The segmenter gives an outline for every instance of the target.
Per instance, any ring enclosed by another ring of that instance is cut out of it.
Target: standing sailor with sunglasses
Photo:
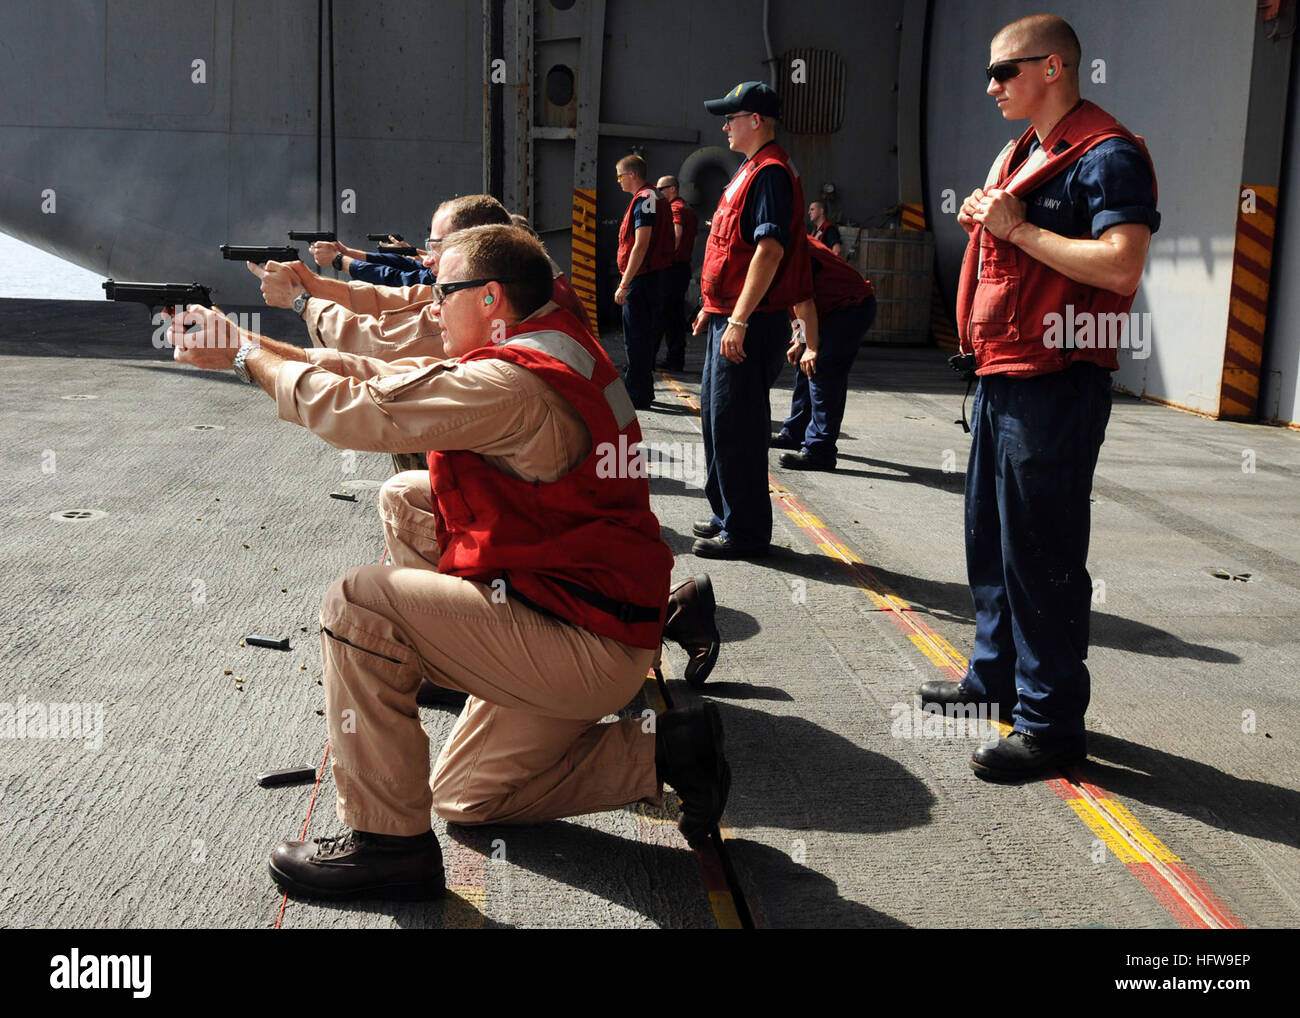
[[[639,155],[623,156],[616,164],[616,178],[622,191],[631,196],[620,227],[616,257],[620,280],[614,295],[615,303],[621,306],[626,360],[624,382],[635,409],[649,409],[653,403],[654,383],[653,379],[654,357],[662,331],[665,293],[676,244],[670,206],[646,180],[647,165]]]
[[[742,82],[722,98],[704,102],[709,114],[721,115],[730,148],[746,157],[726,187],[713,215],[700,276],[702,307],[693,324],[693,334],[707,336],[700,392],[701,414],[707,470],[706,490],[711,516],[694,524],[694,555],[728,559],[764,556],[771,550],[772,518],[767,459],[771,416],[769,392],[783,365],[790,336],[789,309],[813,298],[812,272],[803,217],[804,206],[801,181],[787,153],[775,140],[776,121],[781,111],[779,94],[762,82]]]
[[[1008,24],[991,41],[987,88],[1006,120],[1029,119],[1032,126],[998,156],[985,183],[963,202],[957,219],[969,234],[956,303],[962,353],[972,353],[980,381],[972,408],[972,444],[966,482],[965,525],[968,576],[976,613],[974,648],[963,682],[926,682],[920,694],[930,704],[994,704],[1014,721],[1011,736],[977,750],[970,764],[981,779],[1011,781],[1033,777],[1086,756],[1084,716],[1090,698],[1086,664],[1091,585],[1087,567],[1092,477],[1111,410],[1110,373],[1118,368],[1116,344],[1062,344],[1049,325],[1066,317],[1092,321],[1090,337],[1100,341],[1099,320],[1113,322],[1128,313],[1143,272],[1151,235],[1159,226],[1154,168],[1144,142],[1079,94],[1080,47],[1073,29],[1058,16],[1036,15]]]

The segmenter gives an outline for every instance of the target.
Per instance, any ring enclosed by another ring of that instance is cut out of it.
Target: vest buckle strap
[[[566,579],[551,575],[545,578],[590,606],[609,614],[625,625],[655,623],[660,621],[661,613],[658,607],[653,608],[617,600]]]

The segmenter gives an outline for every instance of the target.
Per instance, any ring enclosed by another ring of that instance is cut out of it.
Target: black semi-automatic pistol
[[[174,316],[176,307],[184,308],[187,304],[196,304],[212,308],[211,289],[196,282],[188,283],[119,282],[110,278],[102,284],[108,299],[117,302],[133,302],[143,304],[149,309],[151,317],[156,309],[163,309]]]

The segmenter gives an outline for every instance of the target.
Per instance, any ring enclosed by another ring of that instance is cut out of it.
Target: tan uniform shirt
[[[303,316],[314,345],[357,355],[387,360],[410,358],[441,358],[445,356],[438,319],[432,300],[382,311],[375,315],[356,312],[341,304],[320,298],[310,298]]]
[[[274,385],[279,417],[300,424],[337,448],[382,452],[422,452],[432,450],[464,450],[479,453],[492,465],[515,478],[546,483],[558,479],[579,464],[591,451],[591,435],[578,412],[552,388],[525,368],[499,360],[476,360],[463,364],[456,360],[407,359],[390,362],[326,349],[306,350],[307,362],[285,361],[279,368]],[[539,316],[555,309],[549,304],[535,313]]]
[[[404,287],[394,287],[372,284],[355,280],[337,280],[322,276],[314,275],[310,278],[310,291],[312,296],[334,302],[355,313],[376,316],[386,311],[391,311],[433,301],[433,291],[431,285],[419,285]]]

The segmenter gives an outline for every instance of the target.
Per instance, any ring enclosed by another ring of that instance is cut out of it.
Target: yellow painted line
[[[964,671],[967,663],[965,658],[942,636],[931,631],[909,634],[909,639],[929,658],[940,667],[951,668]]]
[[[1120,826],[1127,830],[1151,856],[1163,862],[1182,862],[1180,858],[1143,825],[1122,802],[1113,798],[1099,798],[1100,807]]]
[[[707,892],[711,910],[718,929],[743,929],[731,892],[724,890],[711,890]],[[643,687],[643,695],[649,705],[658,713],[666,710],[667,706],[660,692],[658,684],[651,671]],[[641,819],[656,823],[677,825],[676,818],[669,816],[653,816],[645,812],[640,812]],[[718,823],[719,834],[724,838],[731,838],[731,829],[725,825],[725,818]],[[661,672],[665,668],[661,662]]]
[[[1194,888],[1179,872],[1168,864],[1182,861],[1147,829],[1117,800],[1099,797],[1078,783],[1071,782],[1080,795],[1097,814],[1105,819],[1111,829],[1123,839],[1127,849],[1139,857],[1138,861],[1146,863],[1156,870],[1182,902],[1210,929],[1233,928],[1211,912]]]
[[[711,891],[709,895],[710,904],[719,929],[731,929],[738,930],[743,928],[736,909],[732,895],[728,892],[718,891]]]
[[[1230,928],[1208,909],[1191,884],[1168,864],[1181,862],[1180,858],[1143,825],[1117,798],[1098,796],[1074,782],[1069,782],[1079,795],[1065,800],[1070,807],[1119,859],[1125,862],[1144,863],[1155,869],[1183,903],[1210,928]],[[909,604],[892,591],[874,586],[863,571],[855,570],[859,581],[857,585],[878,606],[888,608],[911,629],[908,638],[933,664],[944,670],[964,672],[968,661],[949,641],[926,626],[918,626],[909,616],[913,613]],[[787,516],[804,529],[818,531],[813,538],[832,538],[818,519],[799,506],[788,503],[784,507]],[[818,548],[829,556],[847,563],[862,563],[861,558],[843,543],[829,539],[816,541]],[[773,493],[794,498],[794,494],[774,479],[768,485]],[[668,383],[698,410],[698,405],[674,379]],[[1003,738],[1010,733],[1012,725],[1000,720],[996,724]]]
[[[950,662],[935,648],[919,633],[909,633],[908,638],[933,663],[941,668],[949,666]]]
[[[1131,849],[1126,841],[1101,813],[1084,799],[1076,798],[1065,800],[1070,807],[1117,858],[1121,863],[1128,864],[1145,862],[1143,858]]]
[[[443,926],[447,929],[482,929],[485,921],[485,913],[486,890],[483,886],[465,885],[456,885],[447,889],[457,896],[445,898],[444,919]]]
[[[903,599],[895,594],[883,594],[871,588],[863,582],[859,582],[857,586],[873,603],[880,610],[899,612],[912,611],[911,606]]]
[[[840,558],[843,561],[851,563],[862,563],[863,561],[851,548],[839,542],[817,541],[817,547],[829,556]]]

